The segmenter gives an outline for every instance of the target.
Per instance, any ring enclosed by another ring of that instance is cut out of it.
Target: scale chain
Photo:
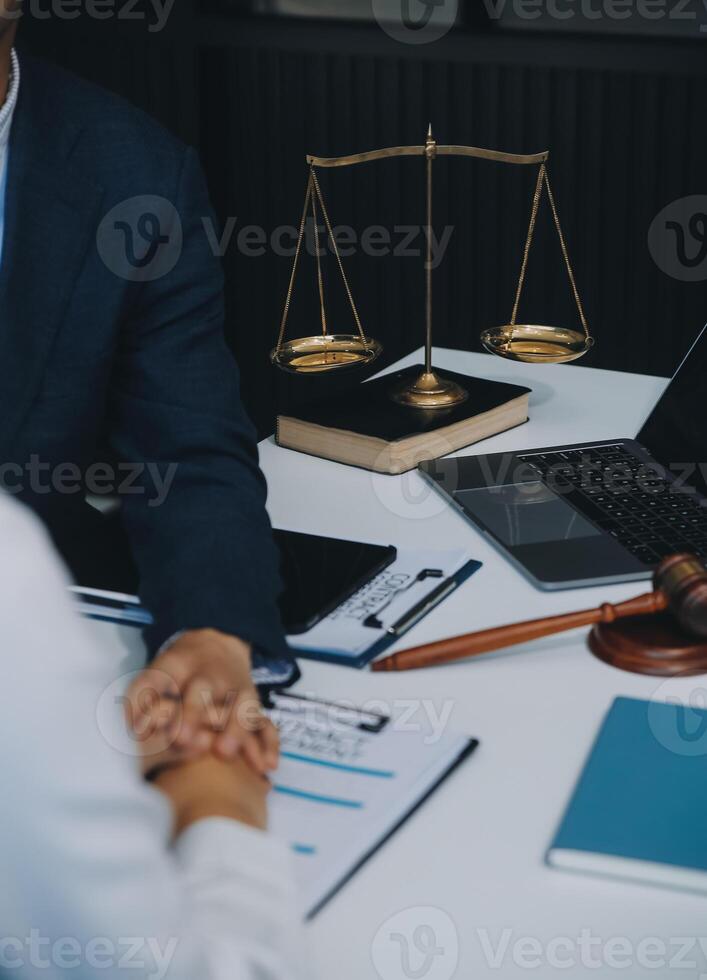
[[[548,197],[571,287],[582,325],[586,337],[590,338],[590,332],[576,282],[568,250],[562,229],[546,166],[543,162],[539,168],[528,233],[523,255],[521,270],[510,324],[513,329],[516,325],[520,302],[525,282],[530,252],[533,243],[543,188],[547,189]],[[512,334],[508,342],[512,342]]]
[[[291,303],[304,236],[308,211],[313,192],[313,185],[312,174],[310,173],[306,191],[303,211],[300,225],[297,245],[283,314],[281,322],[281,326],[276,349],[278,350],[282,349]]]
[[[515,327],[526,276],[530,252],[532,246],[542,192],[544,179],[545,164],[541,164],[538,174],[532,207],[530,223],[526,243],[524,249],[522,265],[511,319],[511,327]],[[509,343],[513,340],[511,335]]]
[[[569,255],[568,249],[565,241],[558,214],[546,167],[543,165],[545,183],[554,220],[560,241],[562,251],[568,274],[581,321],[586,337],[590,338],[590,333],[583,306],[578,289]]]
[[[358,312],[343,265],[338,248],[335,237],[333,233],[326,205],[321,190],[315,169],[312,165],[311,172],[311,176],[316,194],[319,200],[327,231],[333,247],[348,298],[353,314],[358,331],[362,341],[366,342],[366,336],[363,330]]]
[[[328,332],[327,325],[327,318],[321,258],[317,209],[316,203],[317,195],[312,195],[312,215],[314,228],[315,251],[317,266],[317,273],[322,329],[322,334],[325,338]],[[316,177],[314,183],[316,189]],[[312,169],[312,174],[314,178],[313,167]]]

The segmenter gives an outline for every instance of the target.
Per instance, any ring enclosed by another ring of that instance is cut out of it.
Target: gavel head
[[[668,607],[672,615],[685,630],[698,637],[707,637],[707,570],[701,560],[691,554],[678,554],[665,559],[656,570],[654,577],[654,586],[656,591],[662,593],[668,603]]]

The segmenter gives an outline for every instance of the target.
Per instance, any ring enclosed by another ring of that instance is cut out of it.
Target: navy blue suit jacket
[[[277,607],[279,584],[278,560],[265,507],[266,488],[258,463],[254,432],[241,404],[237,368],[225,344],[221,265],[209,244],[202,220],[212,215],[197,156],[142,113],[121,100],[58,69],[25,56],[21,58],[21,87],[10,143],[4,246],[0,280],[0,469],[8,491],[18,493],[40,513],[66,552],[77,535],[99,540],[95,511],[86,507],[84,488],[68,489],[76,467],[108,489],[110,471],[90,470],[91,464],[108,462],[123,483],[132,463],[133,483],[122,495],[122,518],[138,572],[140,595],[156,619],[146,638],[153,650],[178,629],[211,627],[242,637],[273,657],[288,656]],[[164,206],[159,231],[170,240],[160,275],[150,265],[156,197]],[[135,481],[135,472],[148,463],[175,477],[159,507],[155,485],[146,471]],[[133,198],[147,196],[145,236],[128,227],[136,214]]]

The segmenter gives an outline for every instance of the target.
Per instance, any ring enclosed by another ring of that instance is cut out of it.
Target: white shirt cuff
[[[265,832],[228,818],[213,817],[198,821],[185,830],[174,843],[174,849],[180,860],[191,868],[198,867],[203,870],[212,868],[222,873],[230,868],[242,874],[251,869],[256,869],[259,875],[288,881],[291,877],[291,850],[285,843]]]

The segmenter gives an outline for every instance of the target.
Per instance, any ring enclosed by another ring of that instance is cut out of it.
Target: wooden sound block
[[[627,618],[610,624],[596,624],[588,636],[589,647],[596,657],[619,669],[640,674],[659,676],[688,676],[707,673],[707,641],[701,641],[681,631],[672,617],[666,614],[656,616]]]

